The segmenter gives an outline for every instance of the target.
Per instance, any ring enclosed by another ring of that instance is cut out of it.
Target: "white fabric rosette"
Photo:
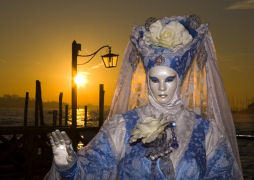
[[[147,44],[151,45],[164,47],[169,49],[180,48],[184,46],[189,43],[192,39],[192,37],[182,24],[176,21],[173,21],[165,25],[162,24],[160,20],[158,20],[149,26],[149,31],[145,32],[144,35],[144,40]]]

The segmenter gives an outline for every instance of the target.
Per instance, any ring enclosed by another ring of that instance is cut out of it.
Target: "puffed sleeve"
[[[215,123],[215,122],[211,121],[208,133],[206,137],[206,150],[207,164],[207,168],[205,178],[206,180],[211,179],[226,179],[224,180],[233,179],[239,180],[243,179],[242,176],[241,170],[238,165],[236,159],[233,154],[232,151],[230,144],[226,137],[220,132]]]
[[[83,148],[75,155],[75,159],[73,164],[68,168],[64,169],[60,169],[55,166],[54,163],[50,171],[45,179],[87,179],[91,180],[99,179],[97,180],[106,179],[116,179],[116,171],[117,165],[121,158],[123,158],[124,152],[124,142],[126,131],[125,126],[125,122],[122,115],[115,115],[110,119],[105,122],[103,126],[98,133],[87,146]]]

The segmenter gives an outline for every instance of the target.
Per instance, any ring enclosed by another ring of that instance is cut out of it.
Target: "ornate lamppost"
[[[78,43],[74,40],[72,44],[72,126],[75,127],[76,127],[77,123],[77,85],[75,82],[75,78],[77,74],[77,65],[82,65],[86,64],[91,61],[100,50],[104,48],[108,48],[108,54],[101,56],[104,64],[106,68],[110,68],[118,66],[117,65],[118,57],[119,55],[111,53],[111,46],[107,45],[105,45],[101,47],[93,53],[92,54],[84,55],[79,55],[78,52],[81,51],[81,44]],[[90,59],[84,63],[80,64],[77,63],[77,59],[78,55],[80,57],[90,57]]]

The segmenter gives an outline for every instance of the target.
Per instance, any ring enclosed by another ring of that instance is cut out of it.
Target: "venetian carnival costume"
[[[179,17],[166,17],[161,19],[149,18],[144,26],[134,26],[131,36],[131,40],[128,44],[122,64],[109,116],[99,132],[88,145],[80,150],[75,156],[73,163],[67,168],[61,169],[54,165],[44,179],[60,179],[64,177],[68,179],[117,179],[166,179],[242,179],[241,168],[232,117],[216,62],[215,49],[207,24],[201,24],[199,18],[194,15]],[[156,101],[147,82],[149,69],[158,66],[165,66],[173,69],[177,74],[177,87],[171,100],[166,104],[161,104]]]

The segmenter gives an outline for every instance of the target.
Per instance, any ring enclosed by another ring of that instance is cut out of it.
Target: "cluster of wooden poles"
[[[43,106],[41,91],[41,84],[39,80],[36,80],[36,84],[35,103],[35,109],[34,126],[36,127],[45,125],[44,121]],[[57,112],[57,110],[53,110],[52,112],[53,116],[53,127],[57,126],[57,116],[59,122],[58,126],[63,126],[68,126],[69,112],[69,107],[66,103],[65,107],[64,125],[63,124],[63,98],[63,94],[64,93],[60,92],[59,97],[59,108]],[[103,123],[104,119],[104,93],[105,93],[103,84],[100,84],[99,99],[99,126],[100,128]],[[25,102],[24,115],[24,126],[28,126],[28,112],[29,96],[29,92],[26,92]],[[87,125],[87,112],[88,114],[87,106],[84,106],[84,127],[88,126]],[[71,122],[76,125],[76,121],[75,123]]]

